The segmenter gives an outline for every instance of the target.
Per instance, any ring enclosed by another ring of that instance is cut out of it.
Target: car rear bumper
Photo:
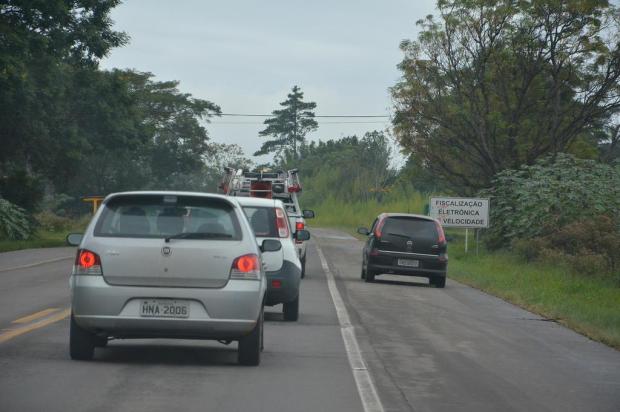
[[[263,304],[263,298],[266,286],[264,281],[230,280],[225,287],[216,289],[200,288],[173,288],[114,286],[107,284],[102,276],[71,276],[72,294],[72,309],[76,322],[82,327],[93,332],[123,338],[129,337],[144,338],[160,337],[183,338],[228,339],[238,338],[248,333],[254,328]],[[144,299],[163,299],[182,300],[189,303],[189,318],[149,318],[140,316],[140,305]]]
[[[290,261],[285,260],[280,270],[271,272],[266,272],[267,284],[267,290],[265,298],[265,304],[271,306],[283,303],[287,303],[293,301],[299,294],[299,289],[301,277],[301,269]],[[274,281],[280,281],[280,287],[278,288],[274,287]]]
[[[380,252],[378,256],[370,256],[368,259],[368,270],[372,271],[378,274],[390,274],[429,277],[446,277],[448,260],[447,262],[447,256],[431,255],[409,253],[387,252]],[[418,260],[418,267],[403,266],[398,264],[399,259]]]

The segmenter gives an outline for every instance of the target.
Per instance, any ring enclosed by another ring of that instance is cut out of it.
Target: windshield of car
[[[276,216],[275,209],[271,207],[259,207],[245,206],[243,209],[257,237],[279,237],[276,222]]]
[[[168,238],[237,240],[241,239],[241,230],[232,206],[227,202],[221,199],[193,196],[159,195],[129,195],[115,197],[105,204],[101,215],[95,227],[94,236],[152,238]]]
[[[404,217],[388,217],[382,229],[382,233],[389,235],[411,237],[435,239],[437,235],[435,224],[433,221],[423,219]]]

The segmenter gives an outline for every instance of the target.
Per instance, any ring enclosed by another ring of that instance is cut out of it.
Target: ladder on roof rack
[[[292,193],[300,193],[302,189],[298,174],[298,169],[293,169],[286,172],[282,170],[275,171],[258,171],[252,172],[241,169],[236,169],[225,166],[225,173],[218,188],[220,189],[223,194],[233,196],[240,196],[270,198],[286,195]]]

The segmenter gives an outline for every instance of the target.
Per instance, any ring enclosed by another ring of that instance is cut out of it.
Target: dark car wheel
[[[94,354],[94,350],[96,342],[96,336],[81,328],[77,323],[76,323],[72,313],[70,320],[70,358],[76,360],[92,360]]]
[[[283,306],[283,316],[285,321],[297,321],[299,313],[299,294],[292,302],[284,303]]]
[[[301,265],[301,278],[305,278],[306,259],[306,256],[304,256],[303,259],[300,259]]]
[[[263,330],[264,314],[262,309],[256,325],[251,333],[241,338],[238,345],[238,361],[241,365],[250,366],[256,366],[260,364],[260,356],[263,344]]]
[[[363,266],[362,265],[361,274],[361,279],[365,279],[366,276],[365,271]]]
[[[430,280],[430,283],[436,287],[439,288],[444,288],[446,283],[446,277],[440,277],[438,278],[434,278]]]
[[[375,272],[367,268],[366,270],[365,277],[366,278],[364,278],[367,283],[371,283],[374,282],[376,274]]]

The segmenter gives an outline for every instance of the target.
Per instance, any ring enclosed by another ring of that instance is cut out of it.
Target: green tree
[[[267,127],[258,133],[260,137],[271,137],[271,139],[263,143],[260,149],[254,153],[255,156],[273,153],[280,157],[287,150],[291,151],[294,158],[297,158],[299,153],[299,147],[305,143],[305,137],[308,133],[317,129],[319,125],[314,118],[314,114],[313,110],[317,107],[315,102],[303,102],[303,93],[298,86],[294,86],[288,95],[286,101],[279,103],[283,108],[272,112],[273,116],[265,120],[264,123]]]
[[[492,177],[501,170],[518,168],[522,164],[531,164],[550,153],[583,151],[585,158],[596,153],[596,130],[620,105],[620,28],[617,11],[607,0],[535,1],[492,0],[438,0],[439,22],[431,16],[418,23],[422,29],[417,41],[404,41],[401,46],[405,56],[400,66],[404,78],[391,89],[396,107],[395,132],[403,147],[451,185],[457,193],[470,194],[490,185]]]
[[[0,151],[0,180],[7,193],[15,193],[20,187],[7,188],[11,183],[23,180],[19,177],[26,175],[28,180],[40,183],[31,185],[33,189],[44,186],[39,182],[51,175],[65,177],[75,166],[75,154],[85,145],[84,136],[76,133],[75,111],[70,110],[70,101],[66,96],[77,83],[74,78],[75,73],[94,72],[99,59],[107,54],[110,49],[124,44],[127,39],[126,35],[112,30],[112,22],[109,17],[110,10],[118,4],[118,0],[89,1],[83,0],[5,0],[0,5],[0,140],[2,147]],[[33,205],[21,203],[29,208]]]

